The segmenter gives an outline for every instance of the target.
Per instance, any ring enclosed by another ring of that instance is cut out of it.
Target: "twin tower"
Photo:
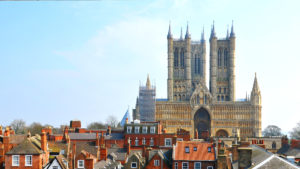
[[[191,96],[197,85],[201,85],[206,87],[206,41],[204,37],[204,30],[203,30],[200,41],[192,41],[189,31],[189,27],[187,24],[186,32],[184,38],[181,29],[181,36],[177,39],[172,36],[171,25],[169,25],[169,29],[167,37],[168,41],[168,101],[189,101]],[[212,96],[212,101],[235,101],[235,41],[236,39],[233,26],[231,28],[231,33],[228,29],[226,38],[218,39],[215,32],[215,28],[213,23],[209,40],[210,44],[210,73],[209,90]]]

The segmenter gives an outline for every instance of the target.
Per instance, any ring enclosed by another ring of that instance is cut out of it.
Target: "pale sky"
[[[23,119],[29,124],[35,121],[56,126],[69,123],[71,119],[80,119],[85,127],[89,122],[100,121],[104,122],[109,115],[115,115],[120,121],[128,107],[134,108],[140,82],[144,84],[149,73],[152,83],[156,85],[158,98],[167,98],[167,41],[166,37],[169,23],[171,20],[173,37],[179,37],[181,26],[184,32],[188,21],[192,40],[199,40],[204,25],[207,48],[211,24],[215,21],[216,33],[219,38],[225,37],[228,26],[233,19],[236,36],[236,98],[244,98],[246,94],[251,92],[255,72],[257,72],[258,80],[262,96],[262,124],[263,128],[271,124],[278,125],[285,132],[290,131],[300,120],[299,110],[300,100],[300,56],[299,52],[300,26],[300,1],[296,0],[251,0],[247,1],[233,0],[198,0],[192,1],[176,0],[160,0],[152,1],[128,0],[104,1],[64,1],[0,2],[0,78],[0,124],[7,125],[15,119]],[[206,56],[209,58],[209,49]],[[207,61],[207,70],[210,62]]]

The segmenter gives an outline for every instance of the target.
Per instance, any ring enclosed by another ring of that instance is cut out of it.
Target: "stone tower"
[[[257,137],[261,137],[262,133],[261,132],[261,107],[262,109],[261,102],[261,93],[258,85],[256,73],[255,72],[255,76],[253,86],[251,93],[251,97],[250,99],[251,103],[253,106],[253,115],[252,119],[254,119],[254,131],[253,135]]]
[[[235,35],[234,30],[232,24],[230,36],[227,30],[227,37],[222,39],[218,39],[215,32],[214,23],[211,30],[210,41],[210,91],[214,101],[235,101]]]
[[[205,84],[206,80],[206,48],[204,36],[204,31],[202,34],[201,40],[197,41],[191,41],[191,36],[189,32],[189,25],[187,25],[186,32],[184,39],[183,40],[182,29],[181,31],[181,35],[179,39],[174,39],[171,31],[171,27],[170,25],[167,37],[168,41],[168,101],[189,101],[190,97],[196,86],[200,83]]]

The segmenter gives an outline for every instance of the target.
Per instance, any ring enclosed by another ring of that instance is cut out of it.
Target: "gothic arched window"
[[[224,67],[227,67],[228,65],[227,66],[228,62],[228,52],[226,48],[225,47],[224,54]]]
[[[174,57],[174,66],[177,67],[178,67],[178,60],[179,62],[178,55],[178,48],[175,48]]]
[[[221,48],[219,48],[218,53],[218,67],[221,67],[222,66],[221,62],[222,64],[222,52]]]
[[[184,50],[182,47],[180,54],[180,66],[183,67],[184,67],[185,63],[184,62]]]

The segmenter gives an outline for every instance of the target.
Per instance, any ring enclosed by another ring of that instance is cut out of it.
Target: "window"
[[[182,165],[182,169],[188,169],[189,167],[188,162],[183,162]]]
[[[154,160],[154,166],[159,166],[159,160]]]
[[[135,133],[139,133],[139,129],[141,129],[139,127],[135,127]]]
[[[201,169],[201,163],[199,162],[195,162],[194,165],[194,169]]]
[[[53,166],[52,169],[58,169],[58,166]]]
[[[155,133],[155,127],[151,127],[150,129],[150,133],[153,134]]]
[[[154,146],[154,141],[152,137],[150,140],[150,146]]]
[[[146,143],[146,141],[144,137],[142,140],[142,144],[145,145]]]
[[[139,141],[137,137],[135,140],[135,145],[138,146],[139,145]]]
[[[184,63],[184,50],[182,47],[180,54],[180,66],[183,68],[185,64]]]
[[[64,150],[60,150],[60,154],[64,154],[66,152]]]
[[[178,164],[179,163],[175,162],[175,169],[178,169]]]
[[[84,160],[78,160],[78,168],[84,168]]]
[[[165,146],[168,147],[172,146],[172,142],[171,138],[165,138]]]
[[[142,129],[142,133],[145,133],[143,134],[147,133],[147,127],[145,125]]]
[[[132,162],[131,164],[131,168],[137,168],[137,162]]]
[[[25,155],[25,166],[32,166],[32,155]]]
[[[207,166],[207,169],[213,169],[213,166]]]
[[[224,88],[224,92],[226,95],[226,88]]]
[[[129,126],[127,128],[127,133],[131,133],[132,132],[132,128],[133,127]]]
[[[228,54],[226,47],[224,50],[224,66],[226,67],[227,66],[227,62]]]
[[[177,138],[177,141],[183,141],[183,138]]]
[[[178,67],[178,60],[179,62],[178,55],[178,48],[175,48],[174,57],[174,66],[177,67]]]
[[[222,93],[222,89],[220,87],[219,89],[219,93]]]
[[[208,152],[211,152],[211,147],[208,147]]]
[[[196,151],[197,151],[197,147],[194,147],[193,150]]]
[[[185,149],[185,153],[189,153],[190,151],[188,146],[186,146]]]
[[[221,67],[222,66],[221,61],[222,63],[222,57],[221,59],[222,55],[222,52],[221,47],[218,51],[218,67]]]
[[[12,166],[19,166],[19,155],[13,155],[12,158]]]

